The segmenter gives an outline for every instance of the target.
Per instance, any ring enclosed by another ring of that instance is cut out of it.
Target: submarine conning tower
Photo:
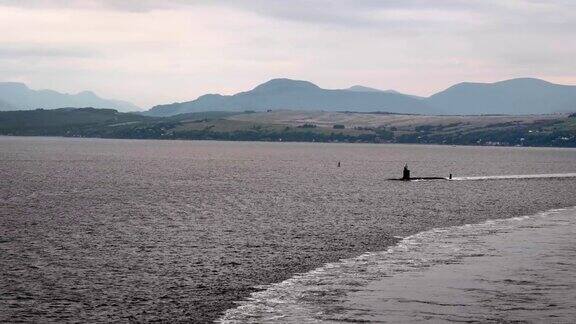
[[[403,170],[403,175],[402,180],[409,180],[411,179],[410,174],[410,169],[409,171],[408,167],[406,163]]]

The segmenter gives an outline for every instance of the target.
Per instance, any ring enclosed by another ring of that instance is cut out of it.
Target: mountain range
[[[27,110],[39,108],[50,109],[66,107],[82,107],[111,108],[120,111],[138,111],[140,108],[131,103],[125,101],[106,99],[101,98],[90,91],[84,91],[77,94],[67,94],[61,93],[51,90],[35,90],[28,88],[24,83],[10,82],[0,82],[0,111],[7,110]]]
[[[429,97],[421,97],[400,93],[393,90],[381,90],[357,85],[347,89],[324,89],[308,81],[284,79],[274,79],[259,85],[251,90],[231,95],[209,94],[201,96],[192,101],[155,106],[144,114],[155,116],[167,116],[185,113],[207,111],[233,111],[281,109],[312,111],[316,110],[331,111],[385,112],[435,115],[450,114],[465,115],[488,114],[509,114],[513,115],[532,114],[543,114],[576,111],[576,86],[560,85],[533,78],[520,78],[492,83],[474,83],[466,82],[457,84]]]
[[[284,109],[310,111],[318,110],[329,111],[361,111],[365,112],[388,111],[416,114],[423,113],[438,114],[442,111],[427,106],[425,102],[416,97],[402,94],[394,91],[383,91],[367,87],[357,86],[347,89],[324,89],[308,81],[284,79],[274,79],[259,85],[250,91],[242,92],[230,96],[217,94],[203,95],[195,100],[187,102],[156,106],[147,112],[151,116],[163,116],[193,112],[214,110],[229,111],[237,111],[252,110],[259,111],[271,109]]]
[[[560,85],[551,83],[543,80],[531,78],[519,78],[493,83],[460,83],[425,99],[430,106],[439,108],[448,113],[453,114],[540,114],[563,112],[576,112],[576,86]]]
[[[492,83],[477,83],[465,82],[454,85],[429,97],[422,97],[401,93],[394,90],[381,90],[360,85],[356,85],[346,89],[324,89],[308,81],[285,79],[273,79],[257,86],[251,90],[231,95],[207,94],[187,102],[158,105],[141,114],[160,117],[188,113],[210,111],[225,111],[229,112],[283,110],[322,111],[381,112],[433,115],[465,115],[498,114],[518,115],[559,113],[576,111],[576,86],[555,84],[535,78],[518,78]],[[10,82],[0,82],[0,110],[26,110],[40,108],[49,109],[67,107],[84,107],[109,108],[121,111],[139,111],[138,107],[126,101],[104,99],[89,91],[84,91],[77,94],[65,94],[50,90],[32,90],[22,83]]]

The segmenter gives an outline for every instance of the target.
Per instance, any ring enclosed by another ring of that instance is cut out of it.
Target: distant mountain
[[[576,86],[559,85],[542,80],[530,78],[521,78],[492,83],[460,83],[427,98],[407,95],[391,90],[381,90],[358,85],[347,89],[333,90],[323,89],[310,82],[285,79],[274,79],[262,84],[251,90],[230,96],[215,94],[204,95],[192,101],[155,106],[145,114],[155,116],[169,116],[183,113],[207,111],[238,111],[251,110],[260,111],[270,109],[285,109],[311,111],[348,111],[365,112],[384,111],[398,113],[471,115],[472,114],[510,114],[514,115],[531,114],[543,114],[576,111]]]
[[[531,78],[519,78],[493,83],[472,83],[466,82],[455,85],[426,99],[429,105],[451,114],[540,114],[576,111],[576,86],[558,85],[543,80]]]
[[[270,109],[286,109],[310,111],[316,110],[331,111],[361,111],[368,112],[381,111],[401,113],[438,114],[441,110],[431,108],[424,102],[414,97],[397,93],[390,93],[382,91],[353,91],[347,89],[335,90],[323,89],[310,82],[286,79],[273,79],[256,87],[250,91],[238,93],[230,96],[215,94],[204,95],[193,101],[156,106],[147,112],[148,115],[159,116],[167,116],[184,113],[204,111],[238,111],[251,110],[260,111]]]
[[[120,111],[135,111],[140,110],[140,108],[128,102],[116,100],[104,99],[89,91],[84,91],[77,94],[65,94],[50,90],[32,90],[22,83],[10,82],[0,82],[0,110],[27,110],[39,108],[50,109],[66,107],[86,107],[107,108],[116,109]]]
[[[369,87],[367,87],[359,85],[356,85],[349,88],[343,90],[345,90],[359,92],[386,92],[382,90]]]
[[[382,92],[386,93],[403,94],[395,90],[390,89],[388,90],[382,90],[374,88],[358,85],[356,85],[349,88],[343,90],[359,92]],[[410,95],[413,97],[417,97],[418,96],[414,96]]]
[[[15,109],[11,105],[4,101],[0,100],[0,111],[7,110],[11,110]]]

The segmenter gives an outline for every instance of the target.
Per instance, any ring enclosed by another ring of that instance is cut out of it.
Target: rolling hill
[[[453,86],[426,99],[428,104],[447,113],[464,115],[477,114],[509,114],[513,115],[526,114],[541,114],[576,111],[576,86],[558,85],[543,80],[531,78],[520,78],[492,83],[461,83]]]
[[[332,90],[321,88],[311,82],[286,79],[273,79],[256,87],[250,91],[238,93],[230,96],[215,94],[210,94],[202,96],[193,101],[155,106],[147,114],[154,116],[169,116],[183,113],[216,110],[225,111],[241,111],[250,110],[261,111],[271,109],[287,109],[307,111],[364,111],[368,112],[381,111],[421,114],[438,114],[442,111],[430,107],[422,100],[407,95],[382,91],[361,91],[344,89]]]
[[[40,108],[47,109],[51,109],[67,107],[90,107],[115,109],[121,111],[138,111],[140,108],[128,102],[118,100],[104,99],[89,91],[84,91],[77,94],[65,94],[50,90],[35,90],[28,88],[24,83],[8,82],[0,82],[0,111],[13,110],[28,110]]]
[[[77,108],[0,112],[0,135],[25,136],[52,136],[142,139],[185,140],[271,141],[293,142],[404,143],[438,144],[576,147],[576,115],[571,114],[513,116],[430,116],[374,113],[281,111],[265,112],[199,112],[167,117],[152,117],[131,113],[121,113],[111,109]]]
[[[322,111],[387,112],[409,114],[438,115],[447,114],[461,115],[504,114],[518,115],[529,114],[544,114],[576,111],[576,86],[560,85],[533,78],[521,78],[492,83],[460,83],[427,98],[404,94],[391,90],[384,91],[362,86],[354,86],[347,89],[331,90],[321,88],[311,82],[286,79],[274,79],[262,84],[251,90],[231,95],[210,94],[202,96],[192,101],[155,106],[145,114],[153,116],[169,116],[183,113],[207,111],[234,111],[239,112],[247,110],[261,111],[282,109],[306,111]]]

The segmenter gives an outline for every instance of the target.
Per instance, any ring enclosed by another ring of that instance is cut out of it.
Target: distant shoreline
[[[229,112],[214,111],[186,114],[168,117],[153,117],[127,113],[121,113],[111,109],[81,108],[0,112],[0,135],[25,136],[45,136],[124,139],[199,140],[276,142],[368,143],[429,144],[445,145],[525,147],[576,147],[576,116],[567,114],[515,116],[436,116],[337,112],[307,111]]]
[[[439,146],[444,147],[451,146],[455,147],[486,148],[507,148],[528,149],[532,148],[545,149],[566,149],[571,150],[576,149],[576,146],[522,146],[490,145],[458,144],[426,143],[412,143],[390,142],[382,142],[378,143],[372,142],[324,142],[302,141],[279,141],[257,140],[230,140],[208,139],[191,139],[141,138],[121,138],[99,137],[83,137],[63,136],[41,135],[4,135],[0,134],[0,138],[24,138],[68,139],[89,140],[115,140],[138,141],[151,141],[170,142],[174,141],[189,142],[211,142],[250,143],[303,144],[325,144],[338,145],[342,144],[361,145],[389,145],[424,146]]]

